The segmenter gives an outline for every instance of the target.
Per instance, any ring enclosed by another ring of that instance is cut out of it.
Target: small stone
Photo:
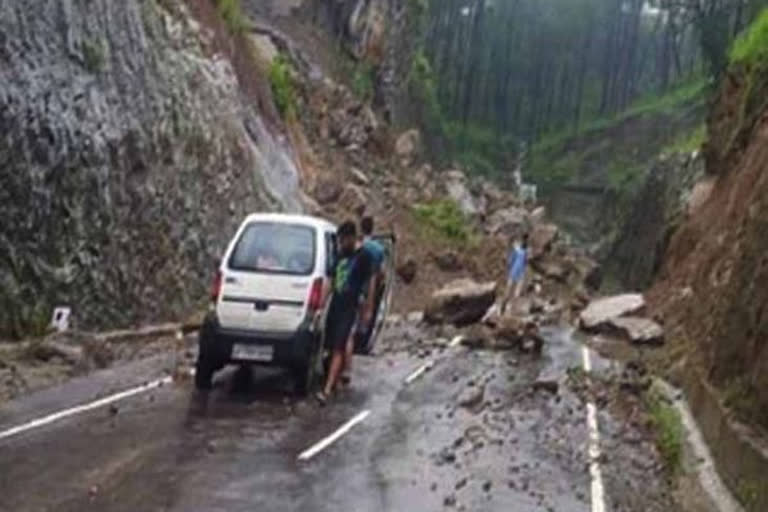
[[[453,507],[456,505],[457,501],[456,496],[452,494],[450,495],[445,497],[443,503],[445,507]]]
[[[466,486],[468,479],[465,477],[461,479],[455,484],[455,490],[459,490]]]
[[[490,492],[492,488],[492,484],[493,485],[491,481],[486,481],[483,485],[483,487],[482,487],[485,492]]]

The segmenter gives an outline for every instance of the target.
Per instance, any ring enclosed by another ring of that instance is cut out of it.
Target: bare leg
[[[522,278],[516,283],[515,288],[515,298],[519,298],[522,294],[524,286],[524,278]]]
[[[354,350],[354,341],[356,330],[356,328],[354,328],[347,341],[344,354],[343,369],[342,373],[343,375],[343,379],[348,381],[351,377],[352,365]]]
[[[344,363],[344,350],[339,349],[335,349],[333,353],[324,392],[326,395],[330,395],[336,385]]]
[[[511,298],[513,293],[513,289],[514,285],[511,281],[508,281],[502,301],[500,312],[502,315],[505,313],[507,305]]]

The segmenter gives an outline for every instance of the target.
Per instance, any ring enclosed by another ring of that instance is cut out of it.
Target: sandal
[[[321,406],[325,406],[327,403],[329,397],[328,396],[324,391],[318,391],[315,395],[315,397]]]

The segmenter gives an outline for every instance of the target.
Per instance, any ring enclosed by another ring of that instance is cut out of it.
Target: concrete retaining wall
[[[768,512],[768,442],[750,429],[735,420],[723,404],[716,390],[696,372],[691,371],[685,381],[685,390],[692,411],[715,460],[717,469],[725,483],[741,502],[747,512]]]

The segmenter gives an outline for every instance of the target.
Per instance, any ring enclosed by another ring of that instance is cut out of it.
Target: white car
[[[214,373],[229,363],[273,365],[289,368],[294,372],[299,393],[308,392],[321,371],[322,339],[323,288],[325,279],[333,265],[336,247],[336,226],[325,220],[310,216],[278,214],[252,214],[245,219],[227,248],[213,283],[211,294],[211,308],[200,331],[195,383],[199,389],[210,389]]]

